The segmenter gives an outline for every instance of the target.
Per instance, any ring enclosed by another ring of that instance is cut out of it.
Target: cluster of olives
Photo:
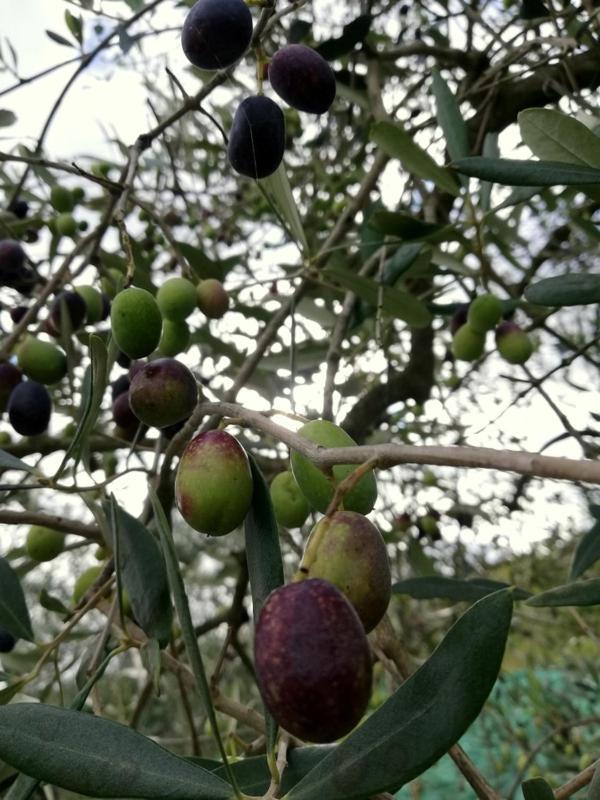
[[[67,373],[68,367],[66,354],[59,345],[27,333],[16,346],[16,363],[8,362],[0,363],[0,412],[8,410],[9,421],[16,432],[29,436],[40,434],[47,429],[51,415],[52,403],[47,387],[58,383]],[[93,324],[106,318],[109,311],[109,299],[91,286],[76,286],[73,291],[63,291],[58,294],[50,306],[48,315],[43,323],[44,331],[53,338],[60,338],[67,332],[75,331],[85,324]],[[12,315],[14,320],[20,320],[22,313]],[[0,272],[2,268],[2,260],[0,256]]]
[[[87,222],[84,220],[77,221],[73,215],[73,212],[77,204],[84,200],[85,195],[84,191],[81,187],[77,187],[72,190],[59,184],[52,185],[50,196],[50,201],[54,209],[58,212],[56,216],[52,218],[48,221],[48,226],[51,232],[56,235],[70,237],[75,237],[79,231],[83,231],[87,229]]]
[[[16,432],[25,436],[39,435],[48,429],[52,411],[52,399],[46,387],[58,384],[68,373],[67,355],[59,344],[43,338],[43,333],[61,341],[85,325],[103,322],[110,313],[112,335],[121,351],[120,362],[128,365],[131,358],[140,358],[155,352],[161,358],[146,365],[132,387],[121,378],[113,384],[113,415],[119,429],[130,439],[140,423],[165,429],[189,417],[197,400],[196,382],[189,370],[172,357],[188,348],[190,332],[186,319],[197,307],[210,319],[222,318],[229,306],[229,297],[221,282],[215,279],[205,279],[196,286],[185,278],[168,279],[160,288],[156,297],[146,290],[133,287],[118,292],[111,303],[109,296],[90,285],[77,285],[56,295],[42,324],[42,335],[26,333],[17,344],[12,361],[0,362],[0,413],[7,410],[10,423]],[[25,255],[18,242],[0,241],[0,278],[14,274],[13,254],[20,251],[19,262],[25,264]],[[18,323],[27,309],[19,306],[13,309],[12,319]]]
[[[495,338],[497,350],[504,359],[512,364],[524,364],[533,353],[533,344],[528,334],[512,321],[501,321],[503,308],[502,303],[496,296],[488,293],[479,296],[468,305],[461,307],[454,316],[451,323],[451,330],[453,334],[452,353],[456,359],[472,362],[481,357],[485,348],[486,334],[495,328]]]
[[[243,0],[198,0],[188,13],[182,29],[182,47],[187,58],[195,66],[204,70],[220,70],[229,67],[242,57],[251,43],[253,27],[251,14]],[[232,167],[240,174],[257,179],[264,178],[275,172],[282,160],[285,146],[285,122],[282,110],[274,101],[263,95],[255,95],[242,100],[236,111],[228,141],[228,158]],[[268,66],[268,78],[274,91],[288,104],[298,110],[319,115],[327,111],[335,98],[336,88],[334,73],[328,63],[312,48],[298,44],[290,44],[275,53]]]
[[[130,366],[129,375],[120,376],[112,385],[113,418],[120,435],[127,439],[132,439],[140,427],[155,427],[164,431],[169,435],[173,428],[178,429],[190,416],[197,402],[198,396],[198,388],[194,376],[186,366],[174,358],[158,358],[147,363],[135,362]]]
[[[365,712],[370,697],[372,677],[371,656],[366,634],[373,629],[385,614],[391,594],[391,573],[386,547],[380,531],[364,516],[372,510],[377,494],[374,474],[368,471],[343,497],[343,510],[336,510],[317,521],[307,540],[304,554],[294,581],[270,593],[256,623],[255,658],[258,685],[265,703],[278,723],[291,734],[313,742],[332,742],[353,729]],[[180,513],[194,530],[219,537],[239,527],[248,512],[253,496],[253,481],[247,453],[237,439],[222,429],[199,434],[190,441],[181,457],[175,480],[175,498]],[[291,470],[276,475],[271,484],[271,497],[276,520],[286,527],[300,527],[306,520],[311,509],[326,513],[339,483],[356,468],[352,465],[337,465],[327,475],[295,451],[291,457]],[[341,447],[355,444],[351,437],[335,424],[324,420],[312,420],[299,429],[299,435],[324,447]]]

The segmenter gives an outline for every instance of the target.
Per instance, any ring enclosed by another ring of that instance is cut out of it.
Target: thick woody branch
[[[425,464],[439,466],[492,469],[545,478],[551,478],[600,484],[600,462],[545,456],[525,451],[497,450],[490,448],[462,446],[418,446],[394,444],[369,445],[335,448],[322,448],[259,413],[244,408],[235,403],[200,403],[197,413],[232,417],[282,442],[311,460],[319,468],[326,469],[338,464],[361,464],[372,459],[378,468],[388,468],[402,464]]]
[[[572,81],[565,76],[570,75],[581,92],[585,88],[596,88],[600,82],[600,45],[583,53],[558,59],[557,63],[540,68],[531,76],[502,83],[492,95],[491,104],[480,107],[476,115],[469,120],[468,125],[475,136],[482,126],[489,132],[501,131],[516,120],[517,114],[526,108],[539,107],[558,101],[562,96],[575,94]]]
[[[103,539],[99,528],[93,525],[89,525],[57,515],[46,514],[41,512],[0,510],[0,523],[11,525],[20,525],[24,524],[45,526],[62,532],[76,535],[103,544]]]

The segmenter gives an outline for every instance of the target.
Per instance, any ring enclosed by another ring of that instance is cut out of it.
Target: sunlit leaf
[[[308,250],[308,244],[296,202],[294,198],[284,164],[282,162],[276,171],[271,175],[259,182],[289,230],[294,240],[305,254]]]
[[[518,119],[522,139],[536,156],[541,159],[600,168],[600,139],[581,122],[557,110],[542,108],[532,108],[519,112]]]

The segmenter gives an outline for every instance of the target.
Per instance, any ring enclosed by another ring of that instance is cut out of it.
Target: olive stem
[[[310,535],[298,570],[293,578],[293,582],[298,582],[307,578],[309,574],[310,568],[316,559],[319,547],[330,525],[330,518],[326,515],[315,527]]]
[[[341,505],[346,494],[351,491],[364,475],[371,471],[377,464],[378,458],[372,457],[358,467],[343,480],[339,484],[336,489],[333,497],[326,511],[326,517],[330,517],[337,512]]]

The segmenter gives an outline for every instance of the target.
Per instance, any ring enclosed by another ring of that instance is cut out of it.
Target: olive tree
[[[87,796],[222,800],[249,797],[333,800],[391,797],[446,755],[478,798],[568,798],[593,783],[597,752],[538,774],[536,757],[557,747],[555,737],[598,721],[577,709],[542,708],[540,742],[518,740],[522,756],[491,775],[458,740],[483,713],[504,665],[594,664],[597,644],[593,606],[600,602],[596,565],[600,522],[597,412],[600,278],[595,270],[599,214],[598,13],[595,4],[510,0],[501,3],[293,0],[185,0],[63,0],[63,28],[44,32],[64,58],[24,74],[7,22],[0,40],[3,211],[0,215],[0,493],[0,785],[7,798]],[[134,138],[123,138],[109,106],[102,154],[49,145],[54,128],[69,115],[69,99],[84,80],[92,90],[108,77],[115,94],[132,74],[147,103]],[[14,113],[23,95],[45,105],[33,136]],[[43,89],[61,76],[56,97]]]

